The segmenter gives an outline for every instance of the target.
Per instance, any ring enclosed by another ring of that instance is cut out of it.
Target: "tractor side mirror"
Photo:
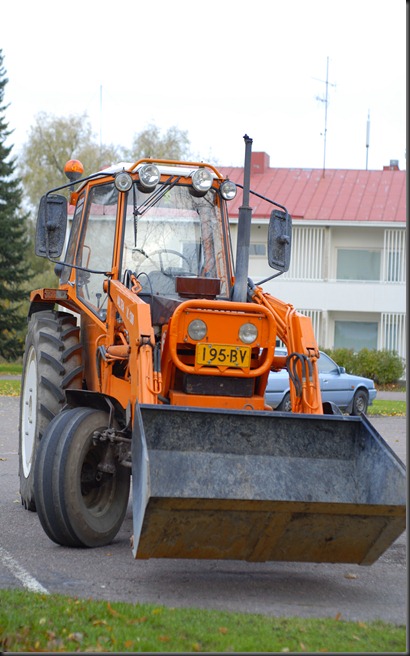
[[[48,195],[47,194],[41,197],[37,220],[35,248],[35,252],[37,256],[53,259],[60,257],[65,242],[67,223],[67,199],[62,195],[58,194]]]
[[[269,266],[283,273],[287,271],[290,265],[291,249],[292,218],[287,211],[277,210],[273,210],[270,217],[268,233],[268,260]]]

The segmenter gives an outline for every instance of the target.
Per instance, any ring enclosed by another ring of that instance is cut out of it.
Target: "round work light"
[[[204,338],[207,332],[207,327],[204,321],[200,320],[201,319],[196,319],[191,322],[188,326],[188,334],[191,339],[198,341]]]
[[[251,344],[257,339],[258,335],[258,329],[254,324],[250,323],[245,323],[240,327],[239,332],[239,337],[242,342],[246,344]]]

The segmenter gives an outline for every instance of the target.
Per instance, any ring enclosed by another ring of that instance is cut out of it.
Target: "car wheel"
[[[277,406],[276,410],[281,411],[287,412],[291,412],[292,410],[290,396],[290,392],[286,393],[280,404]]]
[[[369,398],[368,392],[362,389],[357,390],[354,396],[352,405],[352,409],[350,413],[353,416],[357,416],[361,414],[366,414],[368,408]]]

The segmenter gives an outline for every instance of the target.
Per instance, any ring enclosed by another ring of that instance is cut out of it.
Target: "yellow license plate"
[[[196,348],[196,363],[199,365],[218,366],[233,367],[249,367],[251,362],[251,348],[247,346],[238,346],[222,344],[209,344],[199,343]]]

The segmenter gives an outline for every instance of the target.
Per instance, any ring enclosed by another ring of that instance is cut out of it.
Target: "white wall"
[[[378,348],[384,348],[382,324],[386,315],[390,315],[400,328],[402,335],[406,309],[406,282],[383,282],[384,269],[383,258],[386,230],[405,230],[405,225],[355,225],[349,224],[333,226],[323,225],[313,222],[309,225],[304,222],[294,221],[294,230],[293,257],[297,256],[306,258],[306,266],[293,265],[288,273],[263,284],[263,289],[285,302],[291,304],[297,309],[310,315],[314,314],[316,337],[322,347],[334,348],[335,321],[367,322],[378,324]],[[381,253],[380,281],[337,280],[337,252],[339,248],[344,249],[374,250]],[[267,258],[251,256],[249,266],[249,275],[255,283],[275,273],[267,264]],[[251,243],[267,243],[267,223],[254,223],[251,229]],[[295,230],[298,227],[315,232],[313,237],[305,234],[301,243],[301,233],[297,236]],[[401,338],[397,349],[402,358],[406,357],[405,338]],[[237,224],[231,224],[232,240],[235,255],[236,244]],[[401,233],[402,237],[397,242],[405,245],[405,234]],[[313,266],[314,262],[321,258],[320,268]],[[296,269],[300,279],[291,278]],[[320,280],[315,278],[316,270],[320,270]],[[308,275],[302,274],[305,269]]]

